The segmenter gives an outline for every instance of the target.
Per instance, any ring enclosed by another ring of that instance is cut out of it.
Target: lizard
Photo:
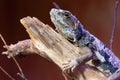
[[[75,58],[70,60],[63,64],[64,65],[63,70],[63,71],[66,70],[71,70],[73,72],[75,68],[79,65],[83,63],[85,63],[90,60],[92,60],[93,64],[96,68],[104,73],[108,74],[109,75],[107,80],[115,80],[120,78],[120,61],[118,57],[101,41],[84,28],[80,21],[69,11],[60,9],[53,8],[52,10],[51,8],[50,14],[51,20],[55,26],[57,31],[69,41],[74,45],[80,48],[88,47],[93,52],[90,54],[86,55],[86,57],[78,56]]]

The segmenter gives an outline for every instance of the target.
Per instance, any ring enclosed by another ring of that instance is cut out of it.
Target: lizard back
[[[110,74],[112,74],[116,71],[117,71],[120,66],[120,61],[112,51],[101,41],[93,35],[88,32],[88,31],[84,29],[82,24],[79,21],[73,14],[72,16],[72,13],[66,10],[58,9],[52,9],[50,12],[52,22],[53,22],[58,32],[61,34],[72,43],[75,45],[77,45],[79,47],[89,47],[93,52],[93,58],[91,59],[95,60],[99,60],[100,63],[96,66],[98,69],[104,72],[106,72]]]

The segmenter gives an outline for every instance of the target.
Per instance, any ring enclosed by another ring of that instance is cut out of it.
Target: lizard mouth
[[[52,8],[50,12],[50,16],[53,17],[55,17],[56,14],[57,16],[58,10],[54,8]]]
[[[50,12],[50,17],[52,22],[54,23],[56,20],[57,19],[56,16],[58,12],[57,9],[53,8],[52,8]]]
[[[56,19],[57,16],[55,15],[57,15],[61,12],[63,12],[63,10],[61,9],[52,8],[50,12],[50,15],[51,17]]]

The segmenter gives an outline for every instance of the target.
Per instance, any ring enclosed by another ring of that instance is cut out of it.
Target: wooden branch
[[[83,49],[79,49],[81,48],[76,47],[69,42],[63,37],[52,29],[50,26],[43,23],[36,18],[35,17],[31,18],[32,17],[27,17],[25,18],[24,18],[20,20],[23,25],[28,33],[34,45],[39,51],[40,53],[38,54],[42,56],[44,55],[46,59],[49,59],[59,66],[61,69],[62,71],[63,67],[63,64],[68,60],[75,58],[77,56],[84,56],[84,54],[88,54],[92,52],[87,48]],[[95,68],[90,62],[89,63],[83,64],[77,67],[73,73],[68,74],[64,75],[70,80],[105,80],[106,78],[106,76],[102,73],[96,69]]]

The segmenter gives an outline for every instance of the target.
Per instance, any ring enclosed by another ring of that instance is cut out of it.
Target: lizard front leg
[[[84,55],[80,55],[76,56],[75,57],[70,59],[64,63],[63,64],[63,70],[62,68],[63,72],[64,72],[64,71],[69,74],[69,73],[74,72],[74,71],[77,66],[90,60],[93,54],[93,53],[88,47],[84,47],[82,48],[84,52],[83,51]]]

